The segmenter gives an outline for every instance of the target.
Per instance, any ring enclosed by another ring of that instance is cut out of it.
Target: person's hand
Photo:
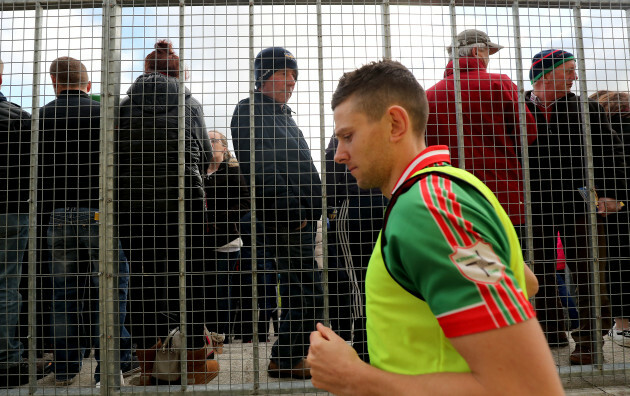
[[[295,228],[295,231],[303,229],[307,224],[307,220],[304,220],[300,225],[299,227]]]
[[[616,200],[612,198],[602,197],[598,199],[597,208],[597,213],[603,217],[605,217],[610,214],[620,211],[623,206],[623,203]]]
[[[307,362],[310,366],[311,380],[314,387],[326,390],[337,395],[348,395],[352,394],[350,377],[357,372],[358,367],[365,364],[358,356],[357,352],[332,330],[320,323],[317,323],[317,330],[311,333],[310,338],[310,345],[307,357]]]

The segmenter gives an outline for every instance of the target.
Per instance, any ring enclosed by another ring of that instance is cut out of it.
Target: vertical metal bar
[[[327,212],[326,166],[325,150],[327,146],[326,141],[325,113],[324,108],[324,102],[323,47],[322,18],[322,9],[321,0],[317,0],[317,30],[318,36],[317,40],[318,48],[318,76],[319,98],[320,136],[321,173],[323,198],[322,201],[322,241],[323,269],[322,278],[324,298],[324,324],[330,327],[330,316],[328,258]]]
[[[592,331],[593,336],[596,341],[595,346],[596,359],[595,363],[595,367],[601,370],[603,362],[602,346],[603,348],[601,313],[600,275],[599,270],[600,266],[597,221],[594,180],[593,156],[591,132],[590,111],[589,113],[588,101],[585,58],[582,25],[581,10],[579,0],[573,8],[574,18],[576,29],[576,37],[578,73],[580,84],[580,100],[583,124],[584,130],[583,137],[586,159],[586,164],[587,186],[589,195],[588,208],[588,226],[590,231],[588,234],[588,242],[593,259],[591,263],[591,273],[593,300],[592,314],[595,319],[595,325]]]
[[[257,230],[255,182],[255,163],[256,159],[255,154],[255,109],[254,102],[255,98],[254,45],[255,30],[254,29],[254,0],[249,0],[249,77],[250,85],[249,96],[250,100],[249,105],[249,118],[250,132],[249,141],[250,153],[249,164],[250,179],[251,223],[251,258],[253,310],[252,318],[253,322],[253,368],[254,382],[253,387],[256,392],[260,387],[260,371],[259,358],[260,354],[258,344],[258,337],[256,321],[258,318],[258,300],[257,277],[257,245],[256,240],[257,234]],[[273,330],[277,333],[277,328]]]
[[[514,30],[517,75],[519,120],[522,174],[525,198],[525,205],[526,227],[525,233],[526,237],[526,264],[531,268],[533,265],[533,239],[532,214],[529,157],[528,150],[527,119],[527,108],[525,103],[523,73],[524,69],[523,64],[522,45],[520,31],[520,23],[519,2],[516,0],[513,3],[512,10]]]
[[[391,32],[390,9],[390,5],[389,0],[385,0],[381,3],[382,21],[383,50],[383,58],[387,59],[391,59],[392,56],[391,51]]]
[[[184,39],[185,31],[185,0],[179,0],[179,46],[180,50],[179,57],[178,118],[178,171],[179,175],[178,179],[179,199],[178,205],[179,235],[179,298],[180,320],[180,333],[181,341],[180,358],[181,386],[184,391],[187,387],[187,337],[198,336],[202,336],[199,334],[187,334],[187,298],[186,294],[187,282],[187,269],[186,238],[188,231],[187,216],[185,202],[186,198],[185,187],[185,95],[185,43]]]
[[[454,75],[455,102],[457,131],[458,153],[458,167],[462,169],[466,169],[465,164],[465,159],[463,135],[464,134],[463,127],[462,102],[461,89],[461,81],[458,49],[456,17],[455,0],[451,0],[449,6],[452,41],[452,50],[451,54],[452,58]]]
[[[38,1],[35,11],[35,23],[32,100],[30,163],[29,202],[29,226],[28,259],[28,329],[29,391],[30,395],[36,391],[36,376],[35,372],[37,328],[36,317],[36,307],[37,243],[37,197],[39,129],[40,73],[42,68],[41,57],[43,7]]]
[[[119,297],[118,289],[119,277],[118,244],[117,233],[114,227],[114,150],[115,122],[117,118],[120,87],[120,58],[121,7],[113,0],[108,0],[103,3],[103,10],[101,79],[102,83],[101,92],[100,147],[101,153],[100,157],[99,252],[99,302],[101,378],[101,395],[109,394],[112,389],[120,386],[120,377],[118,373],[120,369],[119,355],[120,347],[120,332]]]

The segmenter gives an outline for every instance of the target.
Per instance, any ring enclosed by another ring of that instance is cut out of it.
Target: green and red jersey
[[[432,146],[420,153],[402,174],[394,189],[385,219],[385,223],[369,264],[366,281],[368,344],[372,364],[385,370],[405,374],[418,374],[434,372],[469,372],[468,366],[447,339],[504,327],[525,321],[536,316],[524,293],[523,259],[517,237],[509,218],[492,192],[470,173],[451,166],[447,146]]]

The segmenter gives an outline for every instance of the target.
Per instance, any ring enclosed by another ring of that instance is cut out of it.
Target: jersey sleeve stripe
[[[515,317],[516,323],[527,319],[526,311],[524,307],[522,307],[519,298],[518,300],[518,295],[520,292],[513,290],[509,285],[507,281],[507,277],[503,277],[505,278],[501,280],[501,286],[506,292],[509,299],[511,303],[514,307],[514,312],[518,313],[518,317]]]
[[[432,195],[432,189],[428,180],[432,177],[430,175],[420,180],[419,184],[420,190],[423,200],[426,205],[428,210],[431,214],[445,238],[450,246],[457,246],[457,241],[455,238],[455,236],[442,217],[439,213],[439,210],[434,203]]]
[[[508,323],[496,302],[487,284],[477,284],[477,287],[481,294],[484,301],[488,307],[490,314],[495,320],[499,327],[504,327],[508,325]]]
[[[440,188],[439,183],[441,178],[433,175],[430,175],[420,181],[426,193],[424,197],[427,208],[436,222],[451,247],[462,246],[467,246],[465,234],[463,240],[461,233],[457,232],[458,227],[457,220],[452,213],[449,213],[444,195],[444,189]],[[431,200],[426,200],[427,196]]]
[[[433,177],[432,184],[436,191],[440,199],[438,202],[439,203],[442,215],[448,223],[450,227],[452,227],[457,237],[463,243],[458,246],[467,246],[473,243],[469,235],[462,228],[462,219],[460,207],[455,195],[451,189],[451,182],[449,178],[441,177]],[[442,182],[443,187],[439,186]]]
[[[508,277],[505,277],[505,281],[508,286],[513,290],[515,295],[519,302],[521,307],[525,310],[525,317],[530,318],[535,317],[535,312],[529,301],[525,297],[523,293],[518,289],[516,287],[512,278]]]
[[[461,228],[460,233],[463,234],[468,241],[467,244],[471,244],[478,240],[479,236],[473,229],[472,224],[468,220],[464,219],[460,204],[457,199],[456,195],[452,189],[452,182],[450,178],[440,178],[444,180],[445,189],[448,197],[448,200],[452,206],[452,212],[455,216],[458,224]]]
[[[499,305],[501,309],[504,316],[510,325],[512,325],[519,322],[520,317],[520,313],[518,307],[514,305],[514,302],[509,294],[500,282],[489,287],[493,289],[496,294],[497,299],[500,303]]]

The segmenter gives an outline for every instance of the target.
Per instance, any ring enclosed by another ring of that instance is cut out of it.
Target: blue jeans
[[[21,342],[15,339],[15,336],[21,304],[21,296],[19,290],[20,279],[22,272],[22,261],[28,240],[28,214],[0,214],[0,367],[5,368],[22,361],[23,346]]]
[[[98,221],[94,219],[97,210],[85,208],[62,208],[54,211],[51,215],[47,235],[51,258],[50,263],[50,270],[53,286],[53,303],[52,322],[55,358],[55,371],[57,380],[68,380],[80,372],[84,348],[90,344],[95,347],[97,363],[95,375],[96,382],[100,381],[99,320],[99,238]],[[118,286],[119,291],[120,351],[121,366],[129,366],[131,361],[131,341],[129,332],[124,327],[129,279],[129,264],[119,242],[118,263],[119,267]],[[81,334],[81,328],[89,328],[90,335]],[[80,342],[80,336],[87,336],[91,342]],[[86,321],[90,326],[85,326]]]
[[[304,228],[299,230],[265,227],[265,246],[269,249],[275,248],[275,255],[277,262],[280,283],[279,290],[282,306],[278,338],[272,347],[271,358],[281,369],[290,369],[306,356],[308,350],[310,333],[315,330],[317,322],[323,320],[323,291],[321,281],[321,272],[318,268],[314,256],[314,231],[315,221],[309,221]]]

